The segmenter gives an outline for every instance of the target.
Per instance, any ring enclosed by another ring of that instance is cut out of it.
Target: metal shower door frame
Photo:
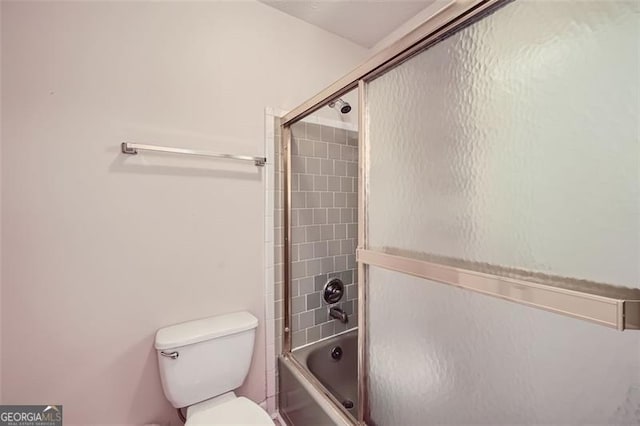
[[[470,22],[507,3],[511,0],[454,0],[446,4],[421,26],[371,58],[348,74],[284,116],[282,120],[282,142],[286,180],[284,193],[285,207],[284,223],[285,231],[284,277],[285,303],[283,339],[283,356],[291,357],[291,275],[290,271],[291,229],[290,223],[291,201],[291,135],[290,126],[355,88],[359,88],[358,147],[359,153],[358,196],[358,319],[358,424],[364,424],[368,417],[367,342],[367,300],[368,266],[371,265],[463,288],[472,291],[618,329],[640,329],[640,290],[622,291],[616,287],[599,284],[581,291],[526,279],[515,279],[452,266],[421,258],[418,254],[398,253],[372,249],[368,243],[367,209],[369,196],[369,151],[367,87],[370,82],[433,45]]]

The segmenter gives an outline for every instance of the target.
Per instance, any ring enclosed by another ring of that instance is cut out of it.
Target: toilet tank
[[[162,385],[166,397],[175,408],[185,407],[236,389],[242,384],[248,372],[252,357],[256,328],[258,324],[258,319],[248,312],[238,312],[229,314],[195,320],[166,327],[157,331],[155,342]]]

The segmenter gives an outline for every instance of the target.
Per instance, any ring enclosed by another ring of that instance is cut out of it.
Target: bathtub
[[[315,377],[337,401],[341,403],[348,412],[356,419],[358,415],[357,388],[358,353],[357,348],[357,328],[322,341],[294,350],[293,357]]]

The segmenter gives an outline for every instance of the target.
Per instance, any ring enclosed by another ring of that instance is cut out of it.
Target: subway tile
[[[308,312],[304,312],[299,315],[299,329],[305,329],[314,326],[315,317],[313,311],[306,311]]]
[[[307,276],[313,276],[321,273],[322,271],[322,266],[321,259],[312,259],[314,260],[309,260],[305,263],[307,263],[306,268]]]
[[[353,192],[353,178],[347,177],[341,177],[341,191],[350,193]],[[302,177],[304,175],[301,175],[301,179]],[[300,188],[303,189],[302,187]],[[301,184],[302,185],[302,181]]]
[[[283,305],[284,301],[282,300],[275,302],[274,311],[274,317],[277,318],[283,318]]]
[[[347,323],[343,323],[339,321],[335,321],[334,324],[334,333],[337,334],[347,330],[347,327],[349,327],[351,318],[348,318],[348,322]]]
[[[305,330],[293,333],[292,338],[292,346],[295,348],[302,346],[306,344],[306,332]]]
[[[291,285],[291,297],[295,297],[300,295],[299,290],[299,284],[297,279],[293,279]]]
[[[351,269],[355,269],[357,266],[356,258],[355,254],[351,254],[347,256],[347,268]]]
[[[341,254],[350,254],[355,252],[355,251],[352,247],[352,241],[348,239],[344,239],[346,240],[341,240]]]
[[[294,244],[292,245],[291,254],[291,261],[294,262],[299,261],[299,255],[298,244]]]
[[[340,254],[341,246],[340,241],[335,240],[333,241],[328,241],[328,255],[331,256],[339,255]]]
[[[345,224],[354,222],[353,221],[353,209],[349,208],[342,208],[341,211],[341,222]]]
[[[339,192],[335,192],[337,193],[334,193],[334,206],[337,207],[346,207],[346,193]]]
[[[357,161],[357,149],[351,146],[342,146],[341,149],[341,156],[342,160],[346,161],[353,162]]]
[[[320,293],[314,292],[315,293],[307,294],[306,297],[306,302],[307,310],[310,310],[315,309],[320,307]]]
[[[304,208],[305,206],[305,193],[301,192],[292,192],[291,197],[292,204],[292,208]]]
[[[356,162],[350,162],[346,163],[346,175],[350,177],[357,178],[358,176],[358,163]]]
[[[313,209],[299,209],[298,211],[297,209],[298,225],[301,226],[309,225],[313,224]]]
[[[313,208],[321,207],[321,199],[320,194],[322,193],[316,192],[306,192],[306,207]]]
[[[335,140],[335,132],[333,127],[325,126],[323,126],[325,125],[321,126],[321,140],[326,141],[324,142],[329,142],[333,143]]]
[[[306,138],[312,140],[320,140],[321,136],[320,125],[311,123],[306,123]]]
[[[299,294],[305,294],[305,295],[315,291],[314,282],[314,278],[312,277],[308,277],[300,279],[299,284]]]
[[[313,251],[314,246],[313,243],[307,243],[305,244],[300,244],[299,247],[299,259],[302,260],[306,260],[314,258],[314,249]]]
[[[340,209],[336,208],[329,208],[327,211],[327,222],[331,224],[339,223],[340,221]]]
[[[321,291],[325,284],[328,279],[327,275],[325,274],[321,274],[323,275],[318,275],[313,278],[314,280],[314,287],[315,291]]]
[[[298,138],[304,138],[305,136],[305,132],[307,124],[303,122],[298,122],[293,124],[290,128],[292,137],[295,139]]]
[[[334,133],[334,139],[336,143],[345,144],[347,143],[347,131],[344,129],[335,128]]]
[[[292,243],[302,243],[306,241],[307,239],[306,232],[306,228],[304,227],[292,227],[291,230],[291,235]]]
[[[299,190],[302,191],[313,191],[313,189],[314,175],[304,174],[300,174],[299,177]]]
[[[328,176],[318,175],[314,175],[314,179],[313,190],[316,191],[327,191],[328,187]]]
[[[325,241],[320,241],[322,242],[318,242],[314,243],[314,247],[313,251],[315,259],[316,258],[322,258],[327,256],[327,242]]]
[[[329,143],[327,144],[328,150],[328,157],[329,159],[340,160],[341,158],[341,152],[340,145],[336,144]]]
[[[321,174],[324,175],[333,175],[334,173],[334,160],[328,159],[322,159],[320,160],[321,164]],[[345,172],[346,174],[346,169]]]
[[[356,192],[352,192],[354,193],[347,194],[347,207],[358,207],[358,195]]]
[[[358,133],[353,131],[348,131],[347,136],[347,144],[351,146],[357,147],[358,145]]]
[[[352,300],[357,298],[358,293],[356,284],[352,284],[350,285],[346,285],[346,292],[347,300]]]
[[[326,306],[322,306],[319,308],[314,310],[314,321],[316,325],[318,325],[324,323],[329,320],[328,319],[327,308]]]
[[[349,270],[345,271],[342,271],[341,274],[341,278],[343,282],[345,285],[352,284],[353,282],[353,271]]]
[[[306,330],[306,334],[307,342],[310,343],[317,341],[321,338],[321,326],[316,326],[309,328]]]
[[[334,238],[337,240],[346,238],[346,224],[337,224],[336,223],[335,228]],[[339,254],[341,253],[337,253],[335,254]]]
[[[352,315],[354,311],[353,310],[353,305],[352,301],[347,301],[342,303],[342,307],[343,311],[349,315]],[[306,328],[306,326],[303,327],[302,322],[300,325],[301,328]],[[300,318],[302,321],[302,315],[304,315],[305,314],[301,314],[301,318]]]
[[[321,237],[320,226],[308,226],[304,228],[306,231],[306,240],[307,242],[311,242],[320,241]]]
[[[321,199],[320,206],[330,208],[334,207],[334,193],[330,192],[321,192]]]
[[[356,223],[354,224],[348,224],[347,227],[347,237],[350,238],[357,239],[358,233],[358,224]]]
[[[327,209],[321,208],[317,208],[313,209],[313,220],[314,224],[326,224],[327,222]]]
[[[296,156],[292,156],[291,163],[292,174],[293,173],[306,173],[306,159],[301,157]]]
[[[300,330],[299,323],[299,316],[298,314],[295,314],[291,315],[291,321],[290,325],[292,330],[294,333]]]
[[[357,327],[359,322],[358,317],[357,310],[352,317],[351,321],[349,322],[351,323],[350,326],[353,327]]]
[[[321,240],[333,240],[334,238],[334,225],[321,225]]]
[[[344,161],[335,160],[335,168],[334,172],[330,173],[338,176],[346,176],[346,162]]]
[[[305,311],[306,303],[306,296],[297,296],[299,297],[294,297],[290,300],[292,300],[292,314],[298,314]]]
[[[297,211],[300,209],[294,209],[292,213],[293,213],[290,219],[290,226],[294,227],[295,226],[299,226],[298,220],[298,216]]]
[[[300,278],[306,276],[306,262],[298,261],[300,262],[292,262],[291,265],[291,276],[293,279]]]
[[[298,155],[305,157],[312,157],[314,154],[314,142],[313,142],[309,140],[300,140],[299,147],[299,153]],[[344,157],[344,152],[342,149],[341,154],[341,156]]]
[[[321,336],[322,338],[329,337],[334,334],[334,328],[335,326],[333,321],[322,324],[321,329]]]
[[[327,190],[335,192],[339,192],[341,188],[341,184],[340,177],[336,176],[327,176]]]
[[[306,158],[306,173],[313,174],[321,174],[320,171],[321,171],[320,162],[322,160],[315,158]],[[331,160],[325,160],[328,161],[333,161]]]
[[[313,147],[313,156],[317,158],[327,158],[328,152],[328,147],[326,142],[314,142]]]
[[[323,272],[332,271],[334,270],[335,266],[334,261],[334,257],[330,256],[328,256],[321,259],[321,268]]]
[[[343,270],[347,269],[347,256],[345,255],[340,255],[335,257],[335,270]]]

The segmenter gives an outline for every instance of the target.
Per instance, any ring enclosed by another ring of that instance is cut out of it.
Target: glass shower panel
[[[368,286],[368,346],[370,418],[367,424],[382,425],[477,424],[640,424],[640,337],[637,332],[622,332],[496,299],[457,288],[370,266]]]
[[[507,267],[634,287],[640,280],[640,154],[639,150],[640,46],[640,3],[612,1],[575,2],[515,1],[460,31],[368,84],[370,162],[369,247],[390,252],[410,252],[412,256],[440,257],[466,263],[471,268]]]

